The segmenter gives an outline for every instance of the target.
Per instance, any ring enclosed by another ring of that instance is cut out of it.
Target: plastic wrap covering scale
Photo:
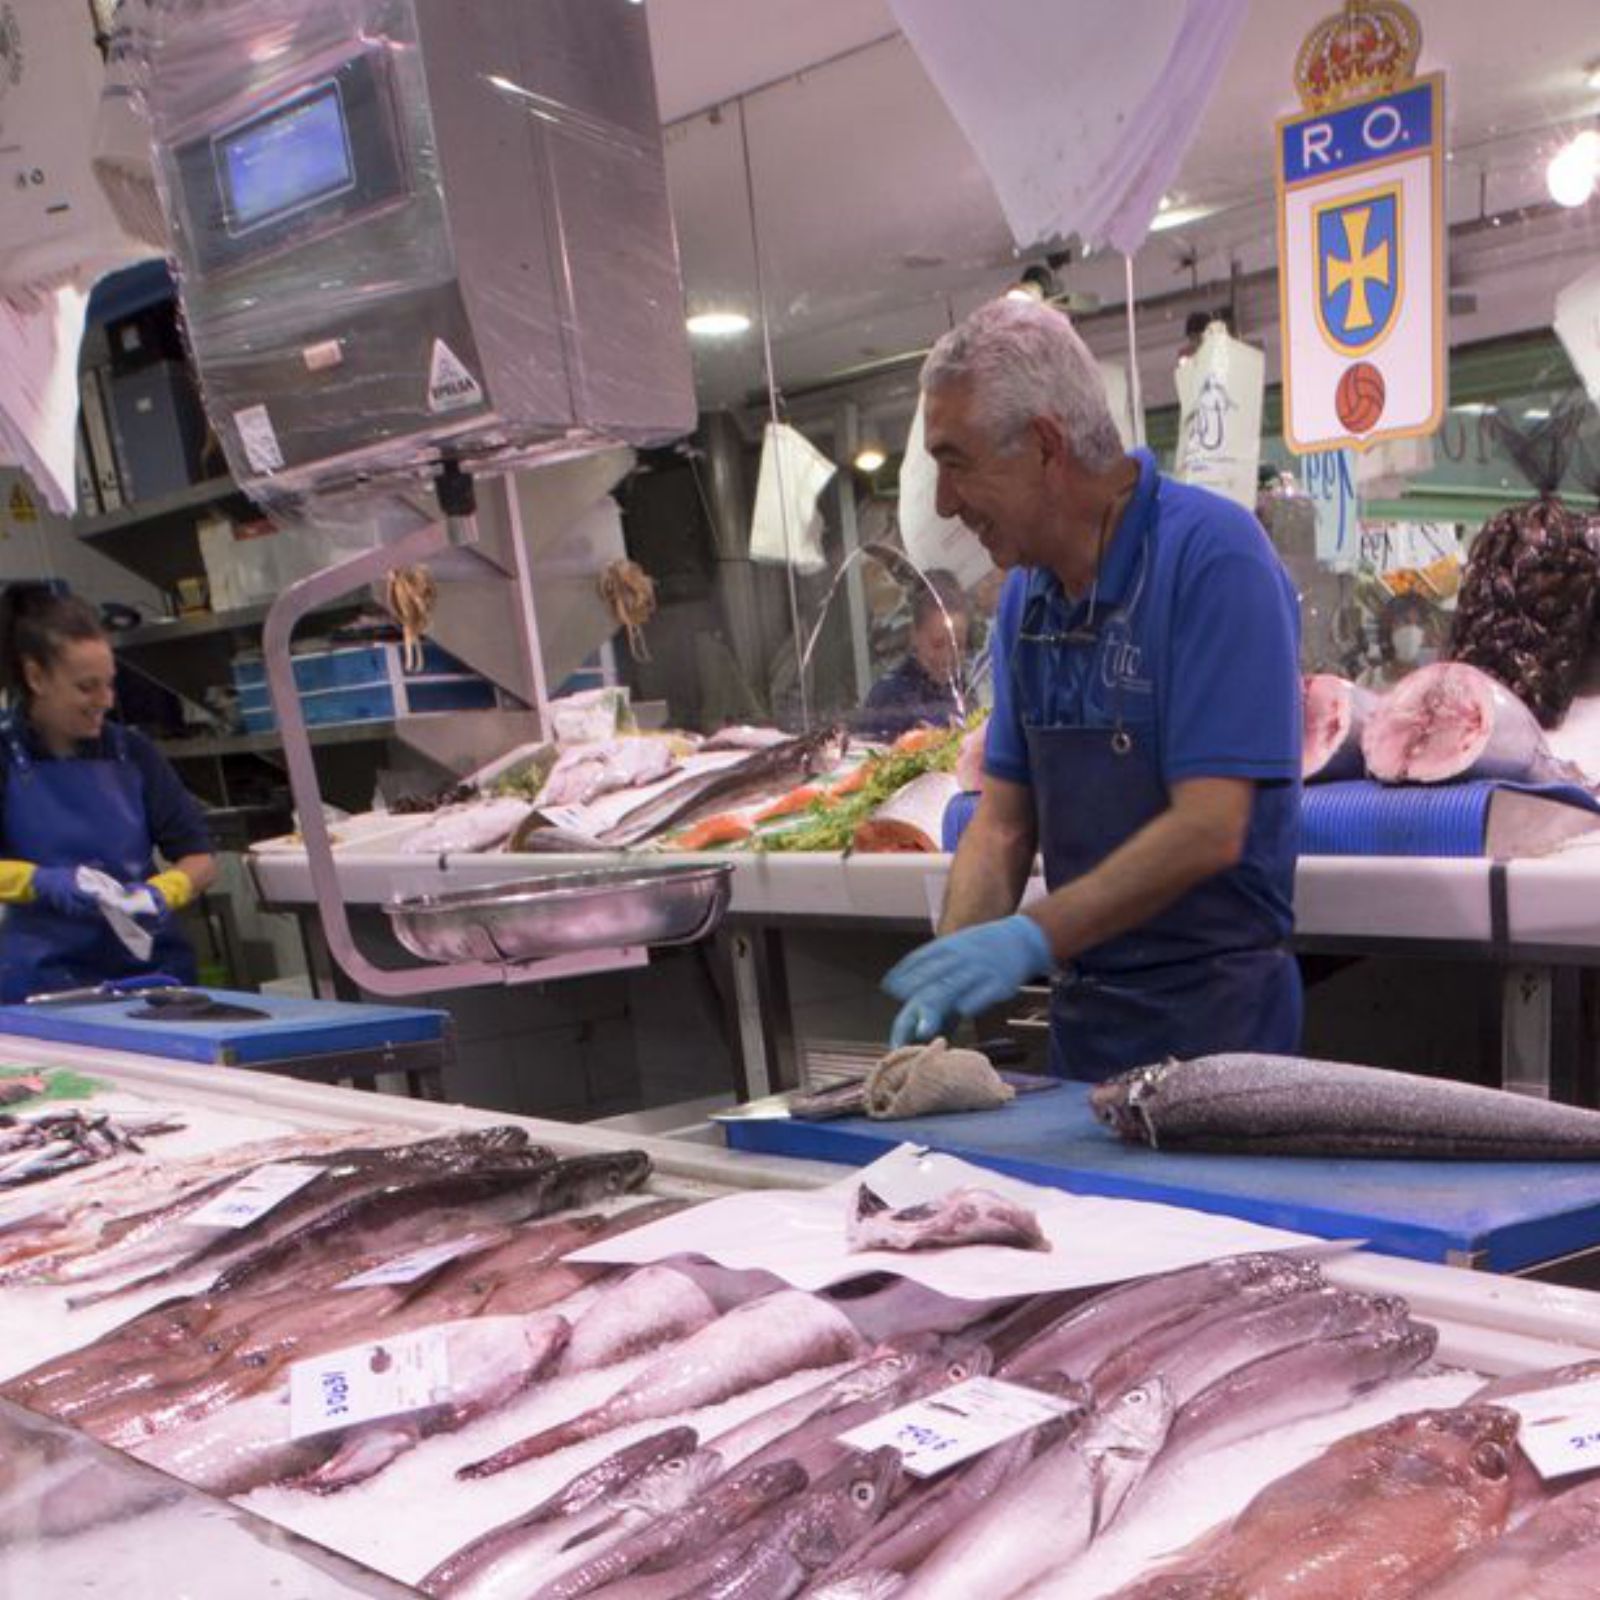
[[[480,467],[563,457],[614,443],[662,443],[694,426],[693,391],[644,12],[625,0],[147,0],[142,78],[187,324],[207,404],[234,473],[259,499],[280,501],[429,473],[445,458]]]

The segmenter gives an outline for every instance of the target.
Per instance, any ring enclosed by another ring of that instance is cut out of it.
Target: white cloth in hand
[[[1015,1091],[1001,1079],[987,1058],[975,1050],[952,1049],[941,1036],[926,1043],[903,1046],[886,1054],[868,1074],[865,1087],[867,1115],[876,1119],[897,1119],[933,1114],[977,1111],[995,1108],[1013,1099]]]
[[[158,903],[155,892],[146,886],[127,888],[108,874],[89,867],[79,867],[76,876],[78,886],[87,895],[99,902],[102,914],[119,940],[137,961],[146,962],[151,958],[154,941],[153,932],[136,922],[137,917],[159,918],[163,909]]]

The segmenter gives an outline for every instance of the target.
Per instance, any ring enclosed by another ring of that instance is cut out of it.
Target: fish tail
[[[610,1424],[593,1413],[586,1413],[567,1422],[528,1436],[491,1455],[458,1468],[455,1475],[458,1480],[475,1480],[495,1475],[530,1460],[540,1459],[587,1440],[606,1430]]]

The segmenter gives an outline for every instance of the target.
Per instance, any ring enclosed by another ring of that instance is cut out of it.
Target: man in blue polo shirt
[[[1007,575],[994,632],[994,707],[987,737],[983,796],[954,860],[938,938],[901,961],[884,985],[901,1002],[893,1043],[933,1037],[954,1020],[1007,1000],[1028,981],[1054,973],[1050,1063],[1057,1074],[1094,1080],[1154,1060],[1232,1050],[1294,1051],[1302,1019],[1299,974],[1289,949],[1299,796],[1301,727],[1297,596],[1257,521],[1222,497],[1160,476],[1148,451],[1123,454],[1096,365],[1065,317],[1047,306],[1004,300],[983,307],[936,344],[923,369],[927,447],[938,465],[938,511],[965,521]],[[1016,912],[1036,851],[1042,853],[1048,896]]]

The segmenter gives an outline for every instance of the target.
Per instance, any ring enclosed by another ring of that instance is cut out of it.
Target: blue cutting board
[[[1122,1143],[1097,1122],[1088,1104],[1088,1085],[1067,1082],[1057,1091],[1022,1098],[996,1111],[881,1122],[856,1119],[810,1124],[781,1118],[729,1118],[721,1123],[729,1146],[742,1150],[865,1166],[902,1142],[922,1145],[1033,1183],[1086,1194],[1169,1203],[1332,1239],[1364,1240],[1375,1251],[1408,1258],[1513,1271],[1600,1244],[1600,1163],[1502,1163],[1319,1159],[1281,1156],[1228,1156],[1156,1152]]]
[[[36,1006],[0,1006],[0,1032],[53,1042],[111,1049],[187,1061],[228,1065],[258,1065],[295,1058],[437,1040],[443,1036],[447,1013],[437,1010],[383,1005],[353,1004],[207,989],[212,998],[267,1012],[266,1019],[201,1021],[185,1023],[137,1020],[131,1015],[145,1004],[141,995],[109,1001]]]

